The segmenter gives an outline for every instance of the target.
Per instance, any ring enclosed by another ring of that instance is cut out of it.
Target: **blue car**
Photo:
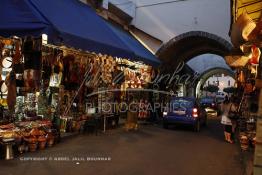
[[[207,123],[207,116],[206,112],[204,108],[200,106],[197,99],[193,97],[175,97],[171,99],[170,103],[167,108],[167,109],[168,110],[163,113],[163,127],[167,129],[169,125],[182,124],[193,125],[194,129],[196,132],[200,131],[201,125],[206,125]]]
[[[205,108],[211,108],[216,110],[217,108],[217,106],[216,99],[212,97],[204,97],[200,99],[200,105]]]

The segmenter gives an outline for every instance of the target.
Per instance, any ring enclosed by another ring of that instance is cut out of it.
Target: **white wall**
[[[103,7],[107,9],[108,8],[108,4],[111,3],[116,5],[114,6],[116,6],[126,13],[130,16],[134,18],[135,16],[136,7],[135,2],[132,2],[132,0],[103,0]]]
[[[129,0],[130,1],[134,2],[136,8],[134,18],[132,24],[141,30],[163,41],[164,43],[168,41],[176,36],[189,31],[203,31],[211,33],[219,36],[229,41],[229,37],[228,35],[230,24],[231,15],[230,14],[230,0],[188,0],[184,1],[176,0]],[[111,1],[114,3],[122,3],[123,9],[125,11],[129,12],[132,7],[128,7],[127,4],[123,4],[128,0],[107,0],[105,1]],[[164,3],[166,2],[173,2],[171,3]]]
[[[230,76],[225,76],[223,73],[221,77],[216,77],[215,75],[207,79],[207,80],[204,86],[207,86],[208,84],[208,80],[209,82],[209,84],[212,85],[217,85],[216,82],[217,81],[219,81],[219,91],[223,91],[223,89],[227,87],[231,87],[234,86],[235,80]],[[228,85],[228,81],[230,81],[230,85]]]

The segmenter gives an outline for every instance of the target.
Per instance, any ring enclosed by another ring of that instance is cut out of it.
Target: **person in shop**
[[[228,99],[225,99],[222,105],[222,111],[221,124],[225,125],[224,126],[224,133],[225,141],[229,143],[233,143],[233,141],[231,137],[232,131],[232,122],[230,118],[229,119],[229,114],[230,108],[232,104]]]

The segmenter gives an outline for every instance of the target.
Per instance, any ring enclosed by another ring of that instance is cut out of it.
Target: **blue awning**
[[[152,59],[152,55],[147,55],[148,51],[142,45],[138,45],[135,39],[115,31],[99,16],[96,13],[92,8],[76,0],[1,0],[0,11],[0,36],[9,37],[14,35],[22,37],[30,35],[39,36],[44,33],[48,34],[50,43],[58,45],[62,44],[79,49],[125,58],[134,59],[142,59],[141,61],[155,65],[160,64],[157,58]]]

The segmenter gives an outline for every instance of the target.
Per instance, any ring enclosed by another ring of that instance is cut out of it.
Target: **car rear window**
[[[210,98],[203,98],[203,100],[202,98],[200,102],[203,103],[213,103],[214,101],[214,99]]]
[[[174,99],[176,100],[172,100],[171,103],[172,107],[175,108],[192,108],[194,104],[195,103],[191,100],[183,99]]]

